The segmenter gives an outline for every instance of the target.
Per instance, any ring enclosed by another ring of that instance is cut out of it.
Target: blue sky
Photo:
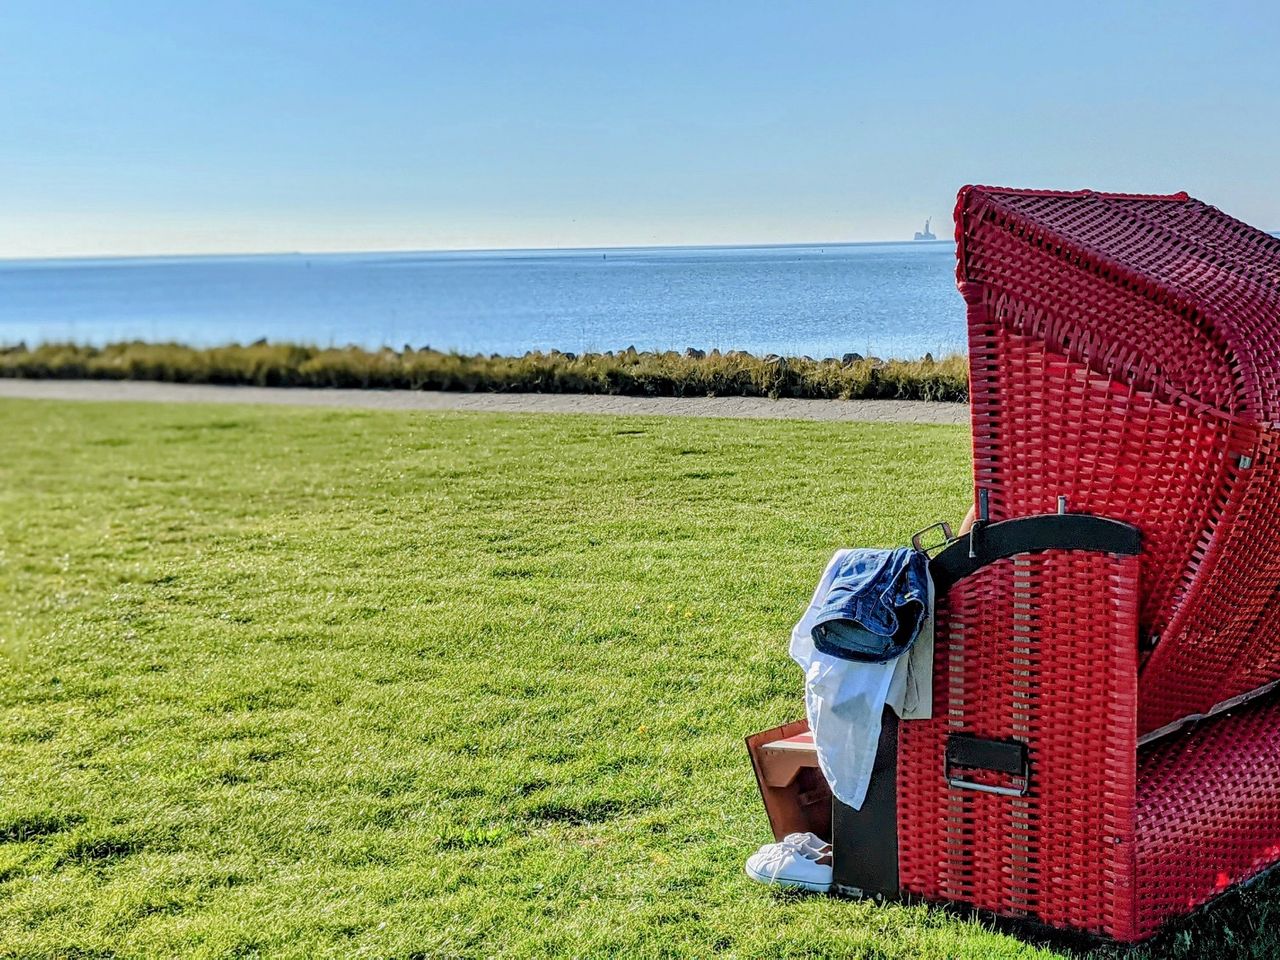
[[[0,13],[0,256],[280,250],[325,250],[836,241],[910,237],[927,215],[947,234],[955,190],[965,182],[1163,192],[1184,189],[1268,230],[1280,229],[1280,14],[1266,4],[722,2],[321,2],[8,2]]]

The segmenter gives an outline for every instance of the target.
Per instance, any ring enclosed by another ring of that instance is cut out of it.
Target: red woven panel
[[[1203,531],[1216,520],[1213,499],[1203,491],[1228,485],[1237,467],[1229,452],[1235,442],[1228,424],[1155,399],[1152,394],[1127,389],[1082,365],[1046,352],[1041,341],[1008,332],[998,323],[987,331],[971,330],[971,358],[991,372],[973,385],[975,483],[988,490],[992,520],[1056,511],[1058,495],[1067,495],[1070,510],[1121,519],[1139,525],[1143,538],[1141,625],[1146,637],[1165,632],[1174,607],[1191,582],[1196,555],[1206,545]]]
[[[1271,421],[1280,417],[1280,241],[1189,199],[1019,192],[976,188],[963,191],[956,212],[962,286],[969,304],[976,484],[990,491],[993,520],[1054,509],[1058,493],[1068,495],[1071,508],[1137,524],[1144,536],[1141,630],[1144,640],[1159,642],[1142,669],[1140,729],[1146,732],[1280,677],[1280,551],[1258,548],[1280,523],[1280,471]],[[1241,454],[1253,461],[1241,470]]]
[[[963,233],[961,279],[991,283],[1029,303],[1044,301],[1065,325],[1048,333],[1051,340],[1087,354],[1095,368],[1124,380],[1150,384],[1230,414],[1243,414],[1254,423],[1271,423],[1280,418],[1280,241],[1184,194],[1171,197],[1120,197],[1086,191],[1072,194],[980,188],[962,189],[957,208],[958,229]]]
[[[1227,483],[1208,498],[1218,512],[1217,531],[1192,561],[1198,568],[1198,579],[1163,638],[1144,665],[1140,686],[1139,728],[1145,733],[1191,713],[1203,713],[1218,702],[1254,690],[1280,676],[1280,597],[1276,596],[1280,573],[1280,553],[1271,542],[1280,522],[1280,462],[1274,433],[1268,430],[1257,444],[1255,465],[1249,469],[1247,482]]]
[[[1128,938],[1133,928],[1132,816],[1136,758],[1135,708],[1138,560],[1064,550],[1000,560],[961,582],[937,605],[934,720],[905,722],[900,725],[899,796],[899,862],[902,890],[933,900],[960,902],[1014,917],[1033,917],[1049,924]],[[1016,738],[1028,742],[1032,768],[1031,789],[1026,797],[1001,796],[948,787],[942,772],[946,735],[955,732],[996,739]]]
[[[1162,924],[1280,860],[1280,699],[1268,697],[1267,702],[1252,705],[1159,741],[1141,755],[1137,804],[1138,935],[1144,937],[1155,933]]]
[[[1056,351],[1087,364],[1100,373],[1171,398],[1187,397],[1216,409],[1237,412],[1241,406],[1236,371],[1226,342],[1215,330],[1180,313],[1171,296],[1161,295],[1152,284],[1107,260],[1091,262],[1054,231],[1039,221],[1060,205],[1077,205],[1077,198],[1027,197],[1025,209],[1015,212],[999,196],[962,192],[957,212],[958,229],[963,229],[958,279],[988,286],[998,307],[1006,296],[1019,306],[1004,317],[1022,333],[1050,343]],[[1105,207],[1095,214],[1105,219]]]

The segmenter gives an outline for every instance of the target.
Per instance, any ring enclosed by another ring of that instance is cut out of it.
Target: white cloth
[[[890,705],[902,719],[926,719],[932,716],[933,603],[935,594],[929,581],[929,611],[914,644],[904,656],[882,663],[848,660],[823,654],[815,648],[812,638],[813,623],[847,550],[834,554],[816,588],[809,607],[791,632],[790,655],[805,672],[805,704],[821,770],[836,798],[856,810],[862,807],[872,772],[885,705]]]

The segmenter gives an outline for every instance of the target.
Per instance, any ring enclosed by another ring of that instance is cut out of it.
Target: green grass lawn
[[[748,881],[741,862],[768,834],[741,737],[801,714],[799,670],[786,657],[786,638],[831,550],[843,544],[897,544],[923,524],[963,514],[968,490],[967,434],[961,428],[739,421],[464,415],[2,401],[0,413],[0,956],[366,957],[681,956],[925,958],[1057,956],[934,910],[775,894]],[[1157,956],[1272,956],[1254,933],[1276,897],[1263,888],[1166,939]]]

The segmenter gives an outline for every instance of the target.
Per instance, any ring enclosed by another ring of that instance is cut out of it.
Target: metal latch
[[[926,527],[914,534],[911,539],[911,544],[915,550],[927,554],[945,547],[955,539],[952,529],[948,523],[944,521]],[[943,539],[937,542],[925,544],[924,536],[935,530],[940,530]]]

